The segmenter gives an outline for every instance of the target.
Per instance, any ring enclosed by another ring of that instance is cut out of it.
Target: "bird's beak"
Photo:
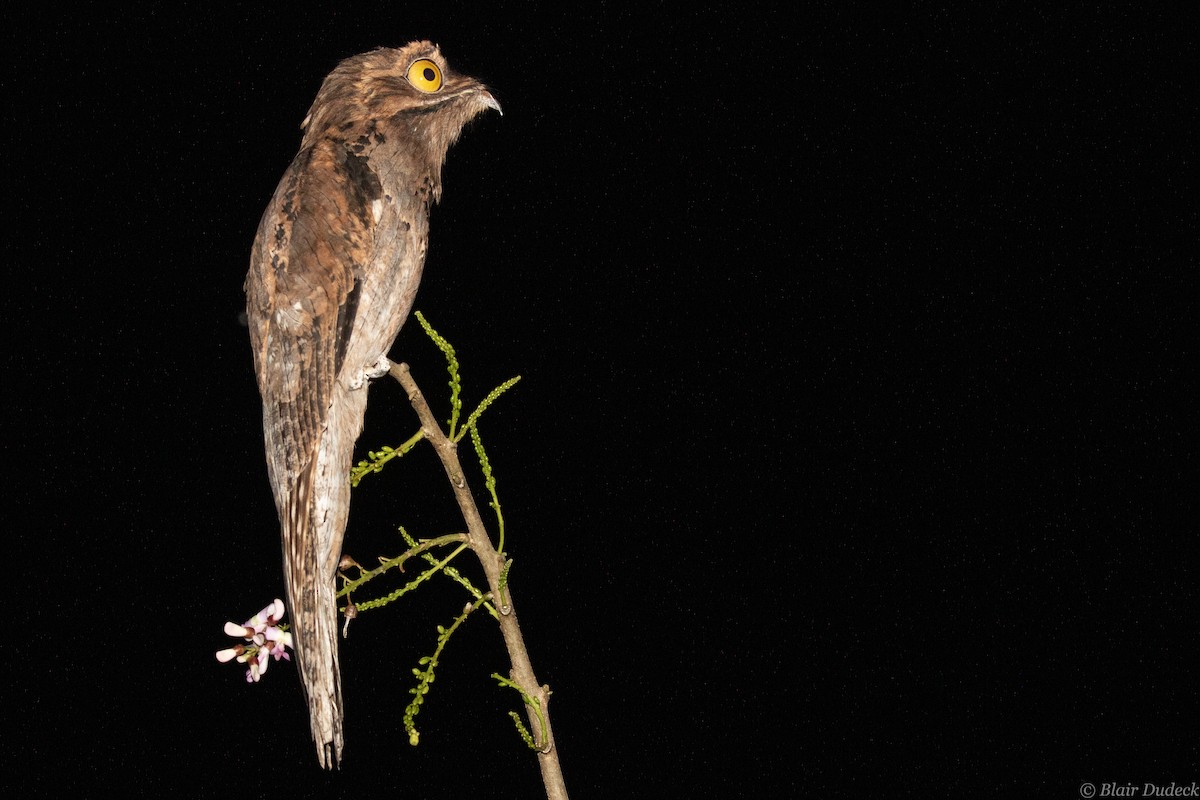
[[[483,105],[496,111],[503,116],[503,112],[499,103],[489,91],[485,89],[479,89],[479,100]]]

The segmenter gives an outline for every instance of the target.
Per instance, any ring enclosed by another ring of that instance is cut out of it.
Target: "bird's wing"
[[[297,475],[311,466],[327,417],[335,379],[339,374],[354,325],[361,275],[373,256],[375,223],[371,203],[383,193],[378,179],[364,156],[333,139],[323,139],[300,151],[283,177],[259,227],[246,286],[250,330],[256,372],[266,417],[276,424],[266,424],[267,449],[276,488],[296,486]]]

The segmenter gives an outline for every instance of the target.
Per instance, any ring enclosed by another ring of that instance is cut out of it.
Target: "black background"
[[[513,590],[536,673],[556,691],[551,708],[568,787],[575,797],[935,795],[1078,796],[1080,783],[1198,780],[1194,277],[1196,204],[1184,181],[1195,165],[1195,36],[1179,19],[1129,6],[1034,12],[1007,5],[968,14],[939,8],[585,6],[478,10],[372,2],[308,12],[280,3],[235,13],[187,3],[122,13],[84,4],[6,12],[3,410],[10,597],[5,649],[3,786],[24,796],[282,793],[286,796],[537,797],[540,774],[504,715],[515,699],[487,676],[507,668],[497,630],[480,615],[449,644],[411,749],[399,723],[414,667],[465,598],[444,581],[357,621],[343,647],[348,745],[340,773],[318,770],[293,665],[277,664],[257,686],[215,659],[225,619],[244,620],[283,591],[276,521],[267,483],[241,287],[258,218],[300,141],[298,125],[322,79],[341,58],[376,46],[434,39],[457,69],[487,81],[505,109],[476,121],[450,153],[417,306],[459,350],[469,408],[504,378],[523,377],[482,421],[508,525]],[[396,525],[425,537],[461,528],[433,457],[421,451],[356,489],[346,549],[362,562],[399,551]],[[377,383],[360,449],[402,442],[417,426],[396,384]],[[393,348],[445,416],[442,357],[411,322]]]

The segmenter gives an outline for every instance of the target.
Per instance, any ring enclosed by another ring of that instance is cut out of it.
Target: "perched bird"
[[[323,768],[340,763],[343,746],[343,713],[336,635],[338,626],[335,580],[348,513],[352,451],[363,426],[368,380],[388,370],[387,354],[413,303],[427,253],[429,206],[441,196],[441,170],[447,151],[469,120],[499,105],[483,83],[450,70],[435,44],[415,41],[399,49],[382,48],[347,58],[325,79],[304,121],[301,148],[280,182],[258,228],[245,287],[254,365],[262,398],[266,461],[280,522],[288,602],[299,671],[309,706],[312,735]]]

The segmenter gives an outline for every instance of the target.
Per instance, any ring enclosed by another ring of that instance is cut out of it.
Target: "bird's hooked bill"
[[[503,112],[499,103],[488,90],[480,90],[480,101],[486,106],[498,112],[503,117]]]

